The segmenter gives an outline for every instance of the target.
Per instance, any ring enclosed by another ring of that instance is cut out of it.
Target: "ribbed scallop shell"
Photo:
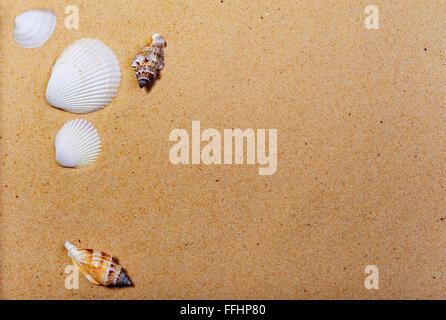
[[[155,33],[152,37],[148,44],[143,48],[140,51],[135,57],[132,63],[139,86],[142,88],[152,81],[157,78],[158,74],[164,67],[164,49],[167,45],[166,42],[159,34]]]
[[[117,285],[131,285],[131,282],[126,274],[116,260],[110,254],[90,249],[79,249],[69,242],[67,240],[64,245],[67,250],[68,255],[79,269],[90,282],[94,284],[106,286]]]
[[[90,122],[82,119],[76,119],[67,122],[59,131],[55,139],[56,161],[62,166],[67,167],[78,168],[90,165],[96,160],[101,149],[101,142],[96,129]]]
[[[27,11],[17,16],[15,20],[15,26],[14,39],[19,45],[25,48],[35,48],[44,44],[51,36],[55,29],[57,21],[56,15],[50,10],[43,9],[41,10],[33,10]]]
[[[105,44],[100,41],[95,39],[84,38],[76,41],[64,50],[64,51],[53,67],[52,72],[47,88],[46,93],[47,100],[51,106],[75,113],[87,113],[104,108],[113,100],[119,88],[121,81],[121,74],[119,62],[113,52]]]

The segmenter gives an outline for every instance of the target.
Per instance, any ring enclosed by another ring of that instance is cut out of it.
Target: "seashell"
[[[101,142],[96,128],[88,121],[81,119],[76,119],[67,122],[59,131],[55,139],[56,160],[61,166],[66,167],[78,168],[90,165],[96,160],[101,149]]]
[[[110,254],[90,249],[79,249],[69,242],[67,240],[64,245],[67,250],[67,253],[82,274],[93,284],[106,286],[117,285],[131,285],[132,283],[122,268],[114,258]]]
[[[46,97],[49,104],[57,108],[76,113],[87,113],[104,108],[113,100],[119,88],[121,81],[121,75],[119,62],[113,52],[105,44],[100,41],[95,39],[84,38],[74,42],[65,49],[53,67],[51,75],[46,92]]]
[[[44,9],[46,10],[33,10],[27,11],[19,15],[15,19],[15,25],[14,40],[21,46],[25,48],[35,48],[42,45],[50,38],[54,31],[56,26],[57,20],[56,16],[53,11]]]
[[[157,78],[159,71],[163,70],[164,64],[164,48],[167,46],[166,41],[158,34],[156,33],[152,35],[152,38],[146,46],[139,51],[132,63],[132,67],[134,68],[138,82],[140,88],[142,88],[152,81]]]

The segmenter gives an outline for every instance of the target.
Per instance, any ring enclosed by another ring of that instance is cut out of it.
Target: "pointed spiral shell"
[[[104,286],[119,285],[131,285],[131,281],[116,260],[111,255],[104,252],[88,249],[80,249],[66,240],[65,245],[68,255],[79,269],[79,270],[91,283]]]
[[[157,78],[159,71],[163,70],[164,64],[164,49],[167,45],[166,42],[159,34],[155,33],[150,41],[145,47],[141,49],[134,59],[132,63],[132,67],[134,68],[137,80],[140,87],[141,88],[148,84],[150,82]]]

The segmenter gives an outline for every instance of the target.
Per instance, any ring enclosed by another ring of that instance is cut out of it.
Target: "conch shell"
[[[67,250],[68,255],[72,260],[82,274],[93,284],[106,286],[117,285],[131,285],[131,282],[126,274],[116,260],[110,254],[90,249],[79,249],[69,242],[67,240],[64,245]]]
[[[152,81],[157,78],[159,71],[163,70],[164,64],[164,48],[167,46],[166,41],[158,34],[156,33],[152,35],[152,38],[146,46],[139,51],[132,63],[132,67],[134,68],[138,82],[140,88],[142,88]]]

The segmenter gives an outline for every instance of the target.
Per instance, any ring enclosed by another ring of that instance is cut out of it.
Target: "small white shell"
[[[97,158],[101,148],[101,142],[96,129],[90,122],[82,119],[76,119],[67,122],[60,130],[55,138],[56,160],[61,166],[66,167],[79,168],[92,164]]]
[[[50,105],[74,113],[87,113],[104,108],[113,100],[119,88],[121,81],[121,75],[119,62],[113,52],[104,44],[100,40],[84,38],[76,41],[68,47],[64,51],[53,67],[51,76],[46,91],[46,98]]]
[[[23,13],[16,17],[15,22],[15,26],[14,39],[19,45],[25,48],[35,48],[42,45],[50,38],[54,31],[56,26],[57,20],[56,16],[53,11],[44,9],[46,10],[31,10]]]

